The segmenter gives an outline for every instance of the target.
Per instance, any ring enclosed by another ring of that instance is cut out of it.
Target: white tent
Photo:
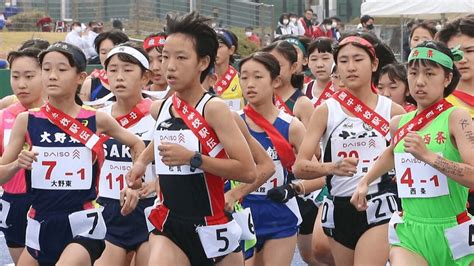
[[[361,4],[361,14],[364,15],[366,14],[375,17],[399,17],[408,18],[431,19],[438,19],[445,18],[450,19],[465,15],[474,13],[474,0],[368,0]]]

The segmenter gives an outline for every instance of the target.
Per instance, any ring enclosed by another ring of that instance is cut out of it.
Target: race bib
[[[199,236],[201,243],[206,254],[207,258],[213,258],[223,256],[228,254],[234,251],[239,245],[239,241],[241,237],[242,231],[235,219],[225,224],[220,225],[204,226],[200,226],[196,228],[196,230]]]
[[[322,204],[322,209],[321,222],[323,227],[332,229],[335,228],[334,217],[334,204],[332,200],[328,199],[328,197],[325,197]]]
[[[228,106],[231,111],[237,111],[241,110],[241,100],[239,99],[224,99],[225,102]]]
[[[199,146],[199,140],[195,136],[191,130],[170,131],[164,130],[162,131],[155,131],[154,137],[155,153],[155,166],[157,174],[170,175],[188,175],[192,174],[203,173],[202,169],[195,169],[195,172],[190,172],[190,165],[172,166],[167,166],[162,162],[161,157],[158,150],[158,146],[163,142],[175,143],[183,146],[189,150],[196,151]]]
[[[73,237],[77,236],[81,236],[94,239],[104,239],[106,232],[106,225],[104,219],[102,215],[103,207],[91,209],[75,212],[69,215],[69,219],[71,230]]]
[[[400,198],[427,198],[448,195],[449,191],[447,177],[439,171],[422,161],[415,158],[412,154],[406,153],[395,153],[395,166],[398,194]]]
[[[468,221],[451,228],[445,229],[445,236],[449,244],[450,249],[454,259],[456,260],[463,257],[474,253],[474,221],[471,219]]]
[[[251,212],[251,208],[247,208],[240,210],[233,213],[232,215],[234,219],[238,224],[242,230],[242,234],[240,240],[255,240],[256,238],[255,229]]]
[[[366,212],[368,224],[374,224],[387,219],[392,216],[393,213],[397,211],[397,203],[395,199],[395,195],[391,193],[387,193],[380,195],[371,199],[367,202],[368,206]]]
[[[26,246],[27,246],[35,250],[41,250],[40,247],[39,238],[41,226],[40,222],[37,221],[31,218],[27,217],[26,239]]]
[[[389,236],[389,243],[392,245],[399,244],[400,242],[400,240],[397,234],[396,229],[397,224],[399,224],[403,223],[403,220],[401,216],[400,217],[400,212],[397,211],[393,213],[391,218],[389,222],[388,234]]]
[[[270,178],[261,186],[254,192],[251,193],[254,195],[267,195],[267,192],[271,189],[279,186],[284,185],[285,181],[284,171],[282,165],[280,161],[273,161],[275,166],[275,171],[274,175]]]
[[[32,165],[32,177],[31,181],[32,188],[51,190],[86,190],[91,188],[93,174],[92,171],[92,153],[90,149],[86,147],[70,147],[66,148],[46,147],[48,148],[35,146],[33,150],[38,152],[37,161],[34,161]]]
[[[10,207],[10,203],[2,199],[0,199],[0,227],[4,228],[8,228],[7,222],[7,218],[9,213]]]
[[[386,140],[377,136],[376,138],[364,138],[346,139],[342,141],[335,141],[331,142],[331,150],[333,161],[337,161],[337,158],[342,158],[340,159],[351,157],[359,159],[357,166],[357,175],[367,173],[369,168],[373,165],[380,155],[386,148]]]

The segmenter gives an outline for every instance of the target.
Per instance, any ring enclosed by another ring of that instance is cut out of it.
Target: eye
[[[264,77],[260,75],[256,75],[255,78],[257,79],[261,79]]]
[[[169,57],[167,55],[163,55],[162,58],[164,61],[166,58],[166,61]]]
[[[240,80],[247,80],[247,76],[242,76],[241,75]]]
[[[177,59],[180,60],[184,60],[187,58],[183,56],[178,56]]]
[[[410,71],[407,73],[411,76],[413,76],[417,74],[415,71]]]

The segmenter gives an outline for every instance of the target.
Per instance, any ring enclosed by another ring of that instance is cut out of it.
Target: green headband
[[[307,53],[305,48],[301,41],[295,38],[289,38],[284,40],[289,43],[297,46],[302,52],[305,57],[306,57]]]
[[[449,69],[453,70],[453,60],[447,55],[437,50],[432,48],[422,47],[417,47],[412,50],[408,58],[408,62],[418,59],[424,59],[433,61]],[[463,57],[463,52],[458,49],[458,47],[456,47],[451,50],[454,56],[454,61],[460,61]]]

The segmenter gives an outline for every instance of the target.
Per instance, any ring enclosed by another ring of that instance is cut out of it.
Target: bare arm
[[[8,95],[1,99],[0,100],[0,110],[4,109],[13,104],[14,102],[15,104],[15,95]]]
[[[81,88],[79,95],[82,101],[88,101],[90,100],[90,96],[92,83],[92,79],[89,75],[84,81]]]
[[[314,109],[312,102],[305,96],[303,96],[298,98],[295,104],[295,107],[294,112],[295,116],[299,118],[305,127],[308,127],[309,122]]]

